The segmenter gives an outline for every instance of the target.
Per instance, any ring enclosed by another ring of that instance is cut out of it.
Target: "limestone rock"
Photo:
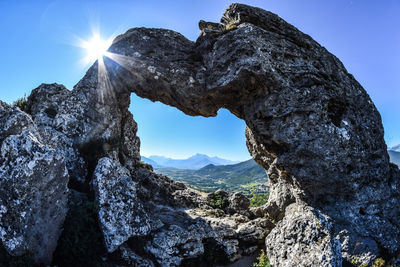
[[[128,170],[112,159],[106,157],[99,160],[98,164],[94,172],[93,187],[99,206],[99,220],[105,242],[106,247],[109,252],[114,252],[117,248],[131,237],[147,235],[151,229],[148,216],[137,197],[136,190],[136,186],[132,179]]]
[[[242,194],[238,192],[234,193],[229,193],[225,191],[220,189],[207,195],[206,200],[207,204],[213,208],[218,209],[228,214],[232,215],[236,213],[249,217],[252,215],[249,211],[250,201],[247,197]],[[260,215],[256,217],[261,217]]]
[[[181,261],[185,258],[194,258],[204,254],[204,247],[202,241],[203,239],[208,237],[205,233],[207,225],[199,226],[194,224],[185,229],[177,225],[173,225],[168,228],[167,231],[163,231],[156,234],[151,242],[150,241],[145,249],[156,257],[161,266],[180,266]]]
[[[268,219],[262,218],[257,218],[255,219],[239,225],[236,231],[237,232],[239,241],[244,243],[251,244],[258,244],[260,240],[264,240],[264,239],[271,229],[273,228],[270,221]]]
[[[341,244],[339,240],[335,235],[329,218],[327,218],[317,211],[305,206],[294,203],[287,207],[285,216],[283,220],[279,222],[276,226],[266,238],[266,249],[272,266],[303,266],[342,266]]]
[[[247,146],[254,159],[268,171],[271,192],[269,200],[264,210],[269,220],[276,222],[283,220],[287,225],[279,225],[283,229],[291,229],[291,218],[308,228],[310,216],[298,221],[295,217],[284,218],[286,209],[290,204],[300,202],[331,219],[333,237],[340,236],[339,240],[351,246],[359,240],[373,240],[380,249],[375,251],[375,245],[363,246],[363,253],[377,257],[388,253],[393,256],[400,248],[400,214],[399,195],[400,177],[395,167],[390,165],[383,134],[381,118],[369,96],[338,59],[315,41],[271,12],[241,4],[233,4],[228,8],[221,21],[225,26],[225,31],[204,22],[200,25],[203,30],[197,41],[193,42],[170,30],[135,28],[116,38],[109,50],[110,56],[103,59],[114,93],[122,97],[132,91],[140,96],[176,107],[189,115],[215,116],[220,108],[225,108],[246,122]],[[78,84],[75,90],[82,91],[100,77],[98,70],[101,66],[95,64]],[[306,264],[313,256],[315,243],[310,243],[309,247],[301,250],[306,254],[298,264]],[[291,251],[290,246],[268,250],[268,256],[277,259],[283,257],[282,250]],[[347,247],[341,256],[350,262],[357,250]],[[274,235],[268,238],[271,245],[285,236],[283,231],[282,236]],[[329,246],[325,246],[328,259],[330,257]],[[213,29],[207,32],[208,24]]]
[[[151,238],[146,245],[146,251],[156,258],[158,263],[162,266],[178,266],[187,264],[198,265],[227,264],[237,260],[247,253],[251,253],[255,250],[249,250],[249,247],[253,248],[260,244],[267,234],[267,226],[266,219],[260,219],[252,220],[226,214],[221,210],[222,214],[215,213],[211,210],[200,208],[181,210],[174,210],[166,206],[157,205],[153,209],[153,219],[157,219],[162,222],[161,227],[150,234]]]
[[[84,160],[79,154],[78,147],[75,143],[74,139],[84,135],[85,124],[88,120],[82,111],[85,104],[69,90],[62,85],[56,84],[41,84],[38,88],[34,89],[28,98],[27,105],[27,110],[30,114],[43,139],[46,143],[51,145],[64,156],[69,173],[71,178],[81,182],[85,180],[87,175],[87,171]]]
[[[61,227],[67,211],[67,185],[69,177],[66,168],[63,155],[44,142],[29,116],[15,107],[11,107],[0,101],[0,239],[7,252],[14,256],[19,256],[27,252],[31,253],[37,263],[50,263],[52,254],[56,247],[58,238],[61,232]]]
[[[364,238],[365,237],[355,237],[350,235],[352,234],[345,230],[343,230],[339,235],[339,239],[342,246],[342,253],[344,256],[344,258],[350,259],[350,262],[354,262],[360,265],[366,265],[368,266],[373,264],[377,258],[376,255],[378,255],[379,251],[378,245],[372,238],[368,237]]]
[[[154,267],[154,263],[150,260],[149,259],[145,259],[135,253],[127,246],[122,246],[119,248],[121,252],[121,257],[126,263],[127,261],[128,266],[135,267]]]
[[[235,193],[233,193],[229,198],[229,204],[228,209],[230,213],[248,214],[250,205],[250,200],[245,196],[241,193],[237,192]]]
[[[107,156],[115,159],[119,157],[125,161],[128,168],[137,164],[140,159],[139,153],[140,141],[136,135],[137,125],[127,108],[130,102],[129,97],[123,100],[112,98],[107,100],[105,95],[100,96],[96,93],[92,93],[93,88],[88,87],[83,91],[71,91],[59,84],[43,84],[34,89],[28,99],[27,108],[41,134],[47,143],[51,144],[59,151],[64,154],[69,172],[72,180],[81,184],[91,179],[91,175],[99,158]],[[126,110],[120,111],[120,105],[126,106]],[[96,82],[95,87],[100,86],[104,83]]]

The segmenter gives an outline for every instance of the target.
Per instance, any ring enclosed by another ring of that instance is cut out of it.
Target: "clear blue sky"
[[[128,28],[141,26],[169,28],[180,32],[190,39],[195,40],[199,33],[197,26],[199,19],[218,22],[226,7],[232,2],[223,0],[179,1],[121,1],[73,1],[69,0],[51,1],[16,1],[0,0],[0,31],[1,35],[0,48],[1,53],[0,76],[0,100],[11,102],[28,93],[41,83],[61,83],[70,88],[82,77],[89,66],[83,66],[80,62],[86,52],[81,48],[72,45],[76,36],[85,39],[90,39],[92,27],[98,25],[104,38],[125,32]],[[296,0],[241,1],[276,13],[312,37],[341,59],[347,68],[364,87],[371,96],[382,116],[385,129],[385,137],[389,147],[400,142],[400,0],[337,0],[333,1],[323,0],[300,1]],[[238,160],[248,159],[249,155],[245,146],[244,123],[225,110],[221,110],[216,118],[189,117],[173,108],[134,97],[131,109],[139,126],[139,135],[142,141],[142,154],[147,155],[156,154],[179,158],[183,158],[198,152]]]

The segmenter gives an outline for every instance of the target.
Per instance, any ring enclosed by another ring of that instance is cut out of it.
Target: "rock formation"
[[[130,266],[172,266],[228,263],[255,251],[260,241],[265,241],[267,254],[273,266],[341,266],[346,264],[371,265],[380,257],[394,264],[400,251],[400,173],[397,167],[389,163],[380,115],[366,92],[339,60],[311,38],[277,16],[261,9],[234,3],[226,11],[219,24],[200,21],[200,37],[194,42],[171,30],[135,28],[116,38],[105,57],[94,64],[71,92],[58,84],[42,85],[29,96],[25,112],[2,104],[0,118],[1,132],[0,183],[4,184],[11,180],[19,186],[22,173],[30,171],[30,157],[45,157],[46,162],[38,161],[31,164],[45,164],[41,173],[30,172],[24,176],[37,182],[42,193],[30,218],[34,225],[46,198],[52,196],[55,222],[36,230],[58,236],[60,223],[65,215],[65,180],[69,178],[70,197],[73,203],[78,190],[97,203],[97,216],[107,252],[102,259],[111,265],[121,261]],[[249,210],[247,201],[241,196],[218,192],[206,199],[184,185],[152,172],[151,168],[140,163],[139,140],[136,134],[137,126],[128,110],[132,91],[141,97],[176,107],[189,115],[215,116],[220,108],[225,108],[246,122],[247,146],[254,159],[268,171],[271,192],[268,203],[261,208]],[[23,208],[13,215],[5,213],[13,204],[8,195],[13,189],[2,185],[0,222],[2,244],[14,256],[13,238],[29,236],[31,229],[23,229],[21,221],[8,222],[9,216],[22,216]],[[45,251],[38,243],[23,240],[24,249],[36,254],[36,262],[48,262],[55,245],[49,244]],[[27,166],[20,165],[16,171],[7,171],[11,161],[22,157]],[[39,154],[26,150],[27,139],[37,143]],[[217,197],[223,200],[224,206],[215,206],[211,201]],[[16,196],[25,202],[28,194]],[[20,234],[16,236],[6,232],[19,230]],[[50,184],[54,179],[63,180],[56,184]],[[13,120],[14,115],[24,119]]]
[[[25,113],[0,101],[0,214],[0,239],[7,252],[14,256],[20,256],[29,251],[37,262],[49,262],[56,245],[67,210],[67,192],[68,174],[62,153],[47,144],[44,140],[30,117]]]

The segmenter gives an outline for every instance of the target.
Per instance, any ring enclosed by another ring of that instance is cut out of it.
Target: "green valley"
[[[251,158],[250,160],[231,165],[223,165],[217,166],[213,164],[210,164],[200,169],[196,170],[169,168],[155,168],[155,172],[165,175],[175,180],[183,182],[200,191],[207,192],[213,192],[219,189],[232,192],[241,192],[247,195],[251,194],[252,191],[261,192],[267,191],[266,183],[267,181],[267,175],[264,169],[253,160]]]

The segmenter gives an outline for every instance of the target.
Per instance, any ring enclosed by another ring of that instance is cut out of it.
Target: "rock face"
[[[137,198],[135,182],[133,182],[129,172],[126,168],[122,167],[119,162],[115,162],[108,158],[100,159],[94,172],[93,185],[93,189],[99,202],[99,218],[103,233],[106,247],[109,252],[113,252],[130,237],[137,236],[144,236],[148,234],[150,230],[149,219],[140,202]]]
[[[69,177],[69,187],[83,193],[98,203],[98,220],[108,252],[114,252],[101,258],[111,265],[133,265],[162,266],[226,264],[255,251],[259,243],[265,242],[267,254],[273,266],[339,266],[352,263],[372,265],[380,257],[389,262],[400,252],[400,173],[397,167],[389,163],[380,115],[365,91],[338,59],[311,38],[277,16],[261,9],[233,3],[221,18],[222,24],[200,21],[201,34],[195,43],[172,30],[135,28],[116,38],[105,57],[94,64],[71,92],[58,84],[42,85],[29,95],[26,112],[6,113],[0,117],[0,141],[2,145],[1,172],[11,165],[5,162],[25,156],[23,140],[43,142],[40,153],[46,154],[45,168],[55,169],[42,177],[51,180],[52,175],[66,166],[66,170],[61,177]],[[140,142],[136,134],[137,126],[128,110],[132,91],[142,97],[176,107],[189,115],[215,116],[220,108],[225,108],[246,122],[247,146],[254,159],[268,171],[271,192],[268,203],[260,208],[250,210],[248,200],[240,194],[214,193],[206,199],[184,185],[152,172],[152,168],[140,162]],[[11,254],[14,237],[2,231],[2,242]],[[9,209],[1,209],[1,226],[6,222],[4,215]],[[53,155],[58,161],[52,165]],[[56,224],[48,229],[59,229]],[[18,128],[30,130],[21,133]],[[51,189],[63,187],[61,183]],[[21,173],[30,168],[20,168]],[[12,120],[19,115],[22,119]]]
[[[308,36],[270,12],[240,4],[232,4],[221,19],[222,26],[218,27],[214,24],[201,23],[201,34],[196,42],[191,42],[178,33],[169,30],[136,28],[130,30],[115,39],[103,63],[94,65],[75,89],[82,90],[88,82],[99,78],[98,69],[106,69],[111,91],[122,96],[134,91],[139,96],[174,106],[189,115],[215,116],[219,108],[225,108],[246,122],[247,145],[254,159],[268,171],[271,189],[271,196],[265,208],[268,217],[280,224],[290,223],[288,218],[296,218],[287,208],[290,204],[311,207],[318,213],[330,218],[332,227],[324,230],[330,234],[330,240],[350,240],[341,249],[321,250],[320,254],[338,253],[342,250],[343,261],[351,261],[355,258],[366,260],[360,263],[372,263],[376,258],[386,254],[394,254],[400,249],[399,212],[399,178],[398,169],[389,163],[380,116],[371,100],[365,91],[338,59]],[[274,265],[278,266],[285,260],[273,248],[268,253]],[[266,244],[274,244],[276,235],[268,235]],[[312,253],[316,251],[310,248],[292,253]],[[357,250],[349,244],[362,244],[365,249]],[[288,232],[292,228],[282,225],[280,229]],[[340,259],[340,255],[332,255],[333,259]]]
[[[342,266],[341,244],[339,239],[332,234],[332,224],[330,219],[316,210],[304,205],[300,205],[293,203],[286,208],[286,214],[282,221],[278,223],[268,236],[266,243],[267,254],[270,255],[270,261],[275,263],[275,265],[290,266],[318,266]]]
[[[29,116],[18,109],[10,106],[0,101],[0,228],[0,239],[7,252],[14,256],[20,256],[28,252],[32,254],[37,263],[50,263],[52,254],[56,247],[58,238],[61,232],[61,227],[67,211],[67,184],[69,178],[62,153],[60,153],[50,145],[46,144]]]

